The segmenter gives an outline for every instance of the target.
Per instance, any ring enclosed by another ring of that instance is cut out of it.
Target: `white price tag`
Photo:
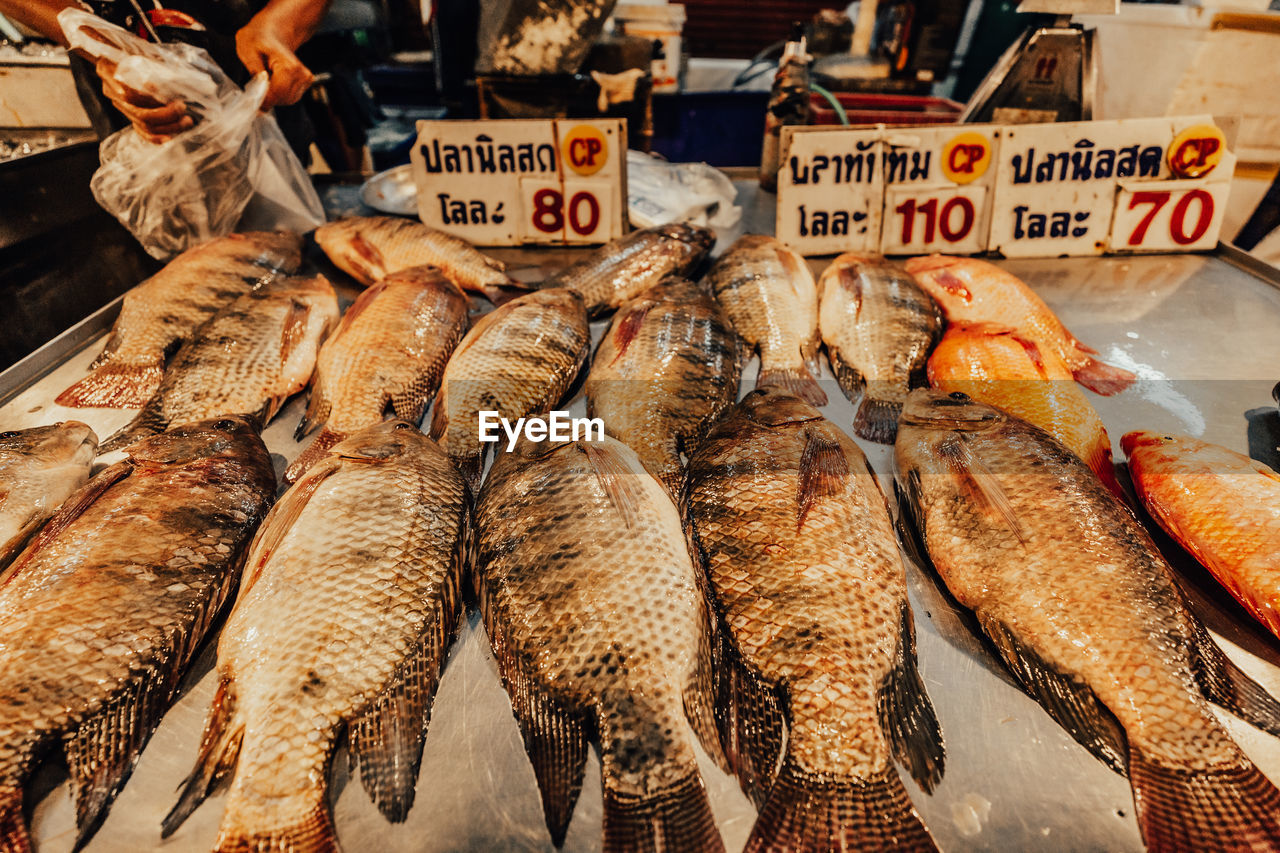
[[[556,242],[579,243],[600,243],[609,240],[610,229],[616,215],[616,187],[611,181],[579,180],[558,181],[538,178],[523,178],[520,183],[521,214],[520,219],[520,234],[523,242],[536,243]]]
[[[1121,181],[1114,212],[1109,250],[1113,252],[1172,251],[1191,251],[1211,249],[1216,246],[1230,190],[1229,181],[1191,182],[1185,181]]]
[[[984,251],[987,242],[989,221],[987,205],[988,187],[981,185],[958,186],[950,184],[931,188],[906,185],[886,187],[886,201],[883,220],[881,254],[924,254],[935,252],[950,254],[966,254]]]

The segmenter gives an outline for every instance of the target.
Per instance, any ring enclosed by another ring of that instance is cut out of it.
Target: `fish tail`
[[[0,853],[32,853],[33,849],[29,832],[23,813],[23,791],[21,786],[0,785]]]
[[[293,483],[317,462],[324,458],[332,447],[347,437],[346,433],[336,431],[325,427],[314,440],[287,469],[284,476],[286,482]]]
[[[794,367],[761,369],[755,387],[775,386],[815,406],[825,406],[828,401],[827,395],[816,380],[804,365]]]
[[[604,839],[603,849],[608,853],[642,850],[675,850],[712,853],[723,853],[724,847],[701,780],[696,769],[676,783],[658,792],[635,795],[613,790],[607,783],[604,789],[603,823]]]
[[[1075,380],[1090,390],[1102,396],[1110,396],[1120,393],[1132,385],[1136,380],[1136,375],[1130,371],[1110,365],[1090,357],[1086,364],[1073,372]]]
[[[222,679],[217,689],[210,714],[203,733],[199,752],[194,769],[181,785],[178,801],[162,821],[161,838],[167,838],[181,826],[212,792],[234,769],[238,762],[244,729],[230,726],[234,702],[229,683]]]
[[[101,443],[98,448],[99,455],[125,448],[139,440],[163,432],[166,426],[158,410],[147,408],[142,411],[133,421]]]
[[[853,425],[855,433],[861,438],[881,444],[893,444],[896,438],[898,421],[904,405],[901,401],[882,400],[864,396],[856,412]]]
[[[843,780],[807,773],[788,760],[768,793],[743,853],[762,853],[775,850],[806,851],[851,850],[936,851],[936,846],[913,806],[892,764],[874,778],[862,780]]]
[[[340,849],[332,819],[322,799],[305,813],[280,815],[268,826],[252,826],[238,820],[230,803],[214,847],[214,853],[257,853],[261,851],[289,851],[293,853],[339,853]]]
[[[485,457],[482,451],[470,452],[464,455],[456,455],[450,456],[453,462],[463,476],[473,495],[478,491],[482,477]]]
[[[157,359],[143,362],[108,361],[97,367],[88,375],[63,391],[56,399],[58,405],[75,408],[95,407],[116,408],[139,408],[145,405],[160,386],[163,376],[163,360]]]
[[[1130,777],[1139,825],[1147,849],[1153,853],[1173,853],[1177,851],[1221,849],[1224,839],[1230,839],[1234,850],[1280,849],[1280,791],[1250,762],[1242,757],[1236,764],[1206,768],[1172,767],[1153,761],[1136,748],[1130,751]]]
[[[1123,502],[1127,503],[1128,499],[1116,476],[1110,440],[1103,429],[1084,460],[1090,469],[1094,471],[1108,489]]]

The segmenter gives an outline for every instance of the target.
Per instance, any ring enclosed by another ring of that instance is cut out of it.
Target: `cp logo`
[[[1220,162],[1226,147],[1225,137],[1220,129],[1211,125],[1196,125],[1180,133],[1170,145],[1167,156],[1170,169],[1176,178],[1199,178],[1211,172]]]
[[[561,144],[562,158],[576,174],[586,176],[594,174],[603,168],[608,158],[608,145],[604,132],[591,125],[577,125],[564,136]]]
[[[957,184],[968,184],[980,178],[985,172],[990,164],[991,156],[991,143],[983,134],[971,131],[959,134],[945,144],[942,151],[941,165],[943,173],[948,179]]]

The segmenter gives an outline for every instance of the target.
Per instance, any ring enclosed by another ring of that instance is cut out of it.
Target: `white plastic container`
[[[619,2],[614,11],[614,16],[623,33],[627,35],[641,37],[662,42],[663,57],[653,59],[651,72],[653,80],[652,92],[676,92],[680,90],[683,24],[686,18],[685,6],[679,4]]]

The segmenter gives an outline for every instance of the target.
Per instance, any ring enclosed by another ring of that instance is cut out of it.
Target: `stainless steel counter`
[[[1115,399],[1094,398],[1119,453],[1119,438],[1128,428],[1179,429],[1244,452],[1252,438],[1259,451],[1275,451],[1280,425],[1269,391],[1280,375],[1280,294],[1274,274],[1263,278],[1217,255],[1001,262],[1034,286],[1078,337],[1101,351],[1104,359],[1139,372],[1140,383]],[[1142,850],[1127,781],[1096,761],[1014,685],[926,569],[908,567],[919,645],[920,667],[942,723],[948,752],[946,776],[932,797],[922,793],[903,775],[914,801],[944,851]],[[404,825],[387,825],[338,755],[331,790],[338,833],[347,850],[436,851],[551,850],[532,774],[484,636],[472,613],[448,665],[437,697],[413,810]],[[200,730],[214,687],[211,643],[188,676],[183,695],[166,717],[88,851],[208,850],[216,835],[223,797],[213,797],[166,843],[159,839],[160,819],[173,803],[175,789],[194,761]],[[56,393],[82,375],[111,319],[109,311],[0,378],[0,419],[0,430],[77,417],[105,436],[128,420],[130,412],[62,409],[51,402]],[[1280,643],[1258,627],[1187,558],[1171,546],[1169,551],[1191,591],[1196,608],[1236,662],[1280,695]],[[62,770],[48,765],[35,783],[33,825],[39,851],[66,851],[74,840],[72,809]],[[704,776],[728,849],[741,850],[755,813],[731,779],[703,760]],[[593,756],[564,849],[583,852],[600,848],[599,766]],[[1280,783],[1280,741],[1223,714],[1234,736],[1265,773]],[[296,398],[265,431],[279,469],[300,451],[290,436],[303,407]],[[535,278],[570,256],[564,251],[504,251],[522,277]],[[854,412],[827,372],[828,417],[847,428]],[[767,230],[768,198],[745,192],[749,225]],[[887,486],[890,449],[860,442]],[[755,364],[748,366],[746,388],[754,382]],[[826,259],[810,261],[816,272]]]

